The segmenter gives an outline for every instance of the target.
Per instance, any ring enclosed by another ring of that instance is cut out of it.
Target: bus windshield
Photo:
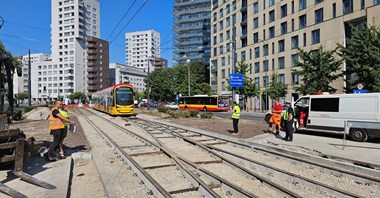
[[[134,104],[133,95],[133,89],[129,87],[119,87],[117,88],[116,89],[116,104],[119,105],[130,105]]]

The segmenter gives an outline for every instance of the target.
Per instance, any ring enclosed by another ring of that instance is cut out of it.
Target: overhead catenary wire
[[[140,7],[131,18],[127,23],[118,33],[109,43],[112,44],[112,43],[121,33],[129,24],[134,18],[142,9],[146,4],[148,1],[149,0],[145,0],[144,2]]]
[[[108,40],[112,35],[117,28],[124,19],[129,12],[132,8],[134,4],[135,4],[137,0],[134,0],[131,5],[130,5],[128,9],[124,14],[122,18],[120,19],[118,23],[115,27],[111,32],[107,38],[106,40]]]

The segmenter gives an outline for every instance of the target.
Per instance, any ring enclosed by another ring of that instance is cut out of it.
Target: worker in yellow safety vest
[[[236,101],[233,102],[232,115],[231,117],[233,121],[233,133],[231,134],[235,135],[239,135],[240,134],[238,128],[238,124],[240,116],[240,107],[238,106]]]
[[[60,150],[60,154],[62,158],[65,158],[65,153],[63,149],[63,142],[66,137],[67,137],[67,133],[69,125],[69,122],[65,121],[64,122],[64,129],[61,137],[59,146]],[[64,117],[68,119],[69,119],[68,113],[66,109],[65,110],[64,105],[62,102],[61,106],[62,107],[58,109],[60,114]]]
[[[62,101],[61,100],[57,100],[54,106],[51,111],[49,118],[49,126],[50,134],[53,135],[53,142],[50,146],[47,153],[46,160],[49,161],[56,161],[57,159],[61,159],[63,158],[59,155],[54,156],[54,151],[58,149],[65,126],[64,123],[65,121],[71,124],[75,124],[75,122],[67,118],[63,117],[59,111],[62,105]]]

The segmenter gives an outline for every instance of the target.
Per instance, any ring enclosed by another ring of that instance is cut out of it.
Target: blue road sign
[[[230,87],[235,88],[237,88],[244,87],[244,83],[243,76],[242,74],[230,74],[229,77],[230,77],[229,81],[230,83]]]
[[[367,90],[355,89],[353,91],[354,94],[362,94],[367,93]]]

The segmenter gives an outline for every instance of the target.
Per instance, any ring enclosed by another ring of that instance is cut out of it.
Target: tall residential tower
[[[202,62],[206,65],[209,65],[210,57],[210,49],[211,45],[210,38],[210,29],[211,7],[211,0],[173,0],[173,8],[174,22],[173,20],[175,34],[174,35],[175,42],[174,43],[175,49],[174,51],[175,55],[174,59],[175,65],[180,64],[184,64],[190,62]]]
[[[147,70],[150,64],[150,69],[153,69],[152,61],[149,63],[149,58],[160,58],[160,33],[153,30],[146,31],[142,31],[126,33],[125,35],[126,51],[126,65],[141,68]]]

